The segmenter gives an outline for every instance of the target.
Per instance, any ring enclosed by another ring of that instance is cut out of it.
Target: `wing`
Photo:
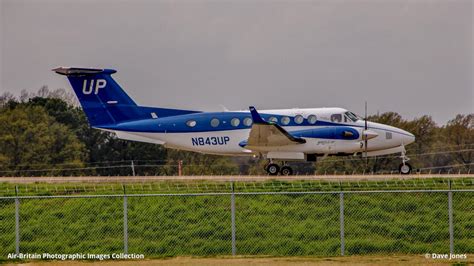
[[[257,111],[254,107],[249,107],[253,120],[253,124],[249,134],[248,140],[240,143],[240,146],[248,148],[252,147],[271,146],[280,146],[306,143],[305,139],[296,137],[287,132],[287,131],[275,123],[269,122],[264,121]]]

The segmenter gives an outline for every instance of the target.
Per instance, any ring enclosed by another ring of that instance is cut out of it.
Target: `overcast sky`
[[[231,109],[244,109],[253,104],[261,109],[278,108],[339,106],[363,114],[364,100],[368,101],[370,113],[394,111],[409,119],[429,114],[441,125],[458,113],[474,113],[473,58],[473,1],[396,1],[392,0],[384,1],[250,1],[246,0],[224,1],[105,1],[68,0],[0,0],[1,23],[0,30],[0,93],[8,91],[18,94],[23,89],[34,91],[46,84],[52,89],[61,87],[71,89],[66,79],[49,71],[56,66],[90,66],[116,69],[115,78],[136,102],[143,105],[202,110],[220,110],[219,104]]]

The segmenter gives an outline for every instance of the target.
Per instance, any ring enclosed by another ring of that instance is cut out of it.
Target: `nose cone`
[[[372,122],[368,122],[369,131],[370,130],[380,130],[378,138],[381,138],[381,140],[388,140],[391,144],[398,145],[407,145],[413,143],[415,140],[415,136],[411,133],[409,132],[396,127],[379,123]],[[388,135],[385,135],[386,132],[391,132],[393,135],[393,140],[392,137],[388,138]],[[384,135],[380,135],[381,132]]]
[[[407,131],[401,130],[402,138],[403,143],[401,144],[407,145],[413,143],[415,140],[415,136],[411,133]]]

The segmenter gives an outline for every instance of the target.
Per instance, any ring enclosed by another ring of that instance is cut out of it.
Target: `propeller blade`
[[[364,134],[364,149],[366,161],[366,169],[368,169],[368,158],[367,154],[368,148],[368,138],[367,134]],[[367,101],[365,101],[365,124],[364,133],[366,133],[368,129],[367,120]]]
[[[367,121],[367,100],[365,103],[365,120],[364,118],[365,122],[365,130],[369,129],[368,128]]]

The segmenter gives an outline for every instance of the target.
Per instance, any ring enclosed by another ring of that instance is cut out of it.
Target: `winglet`
[[[260,115],[257,111],[255,107],[254,106],[250,106],[249,109],[251,113],[253,121],[253,123],[260,124],[268,124]]]

